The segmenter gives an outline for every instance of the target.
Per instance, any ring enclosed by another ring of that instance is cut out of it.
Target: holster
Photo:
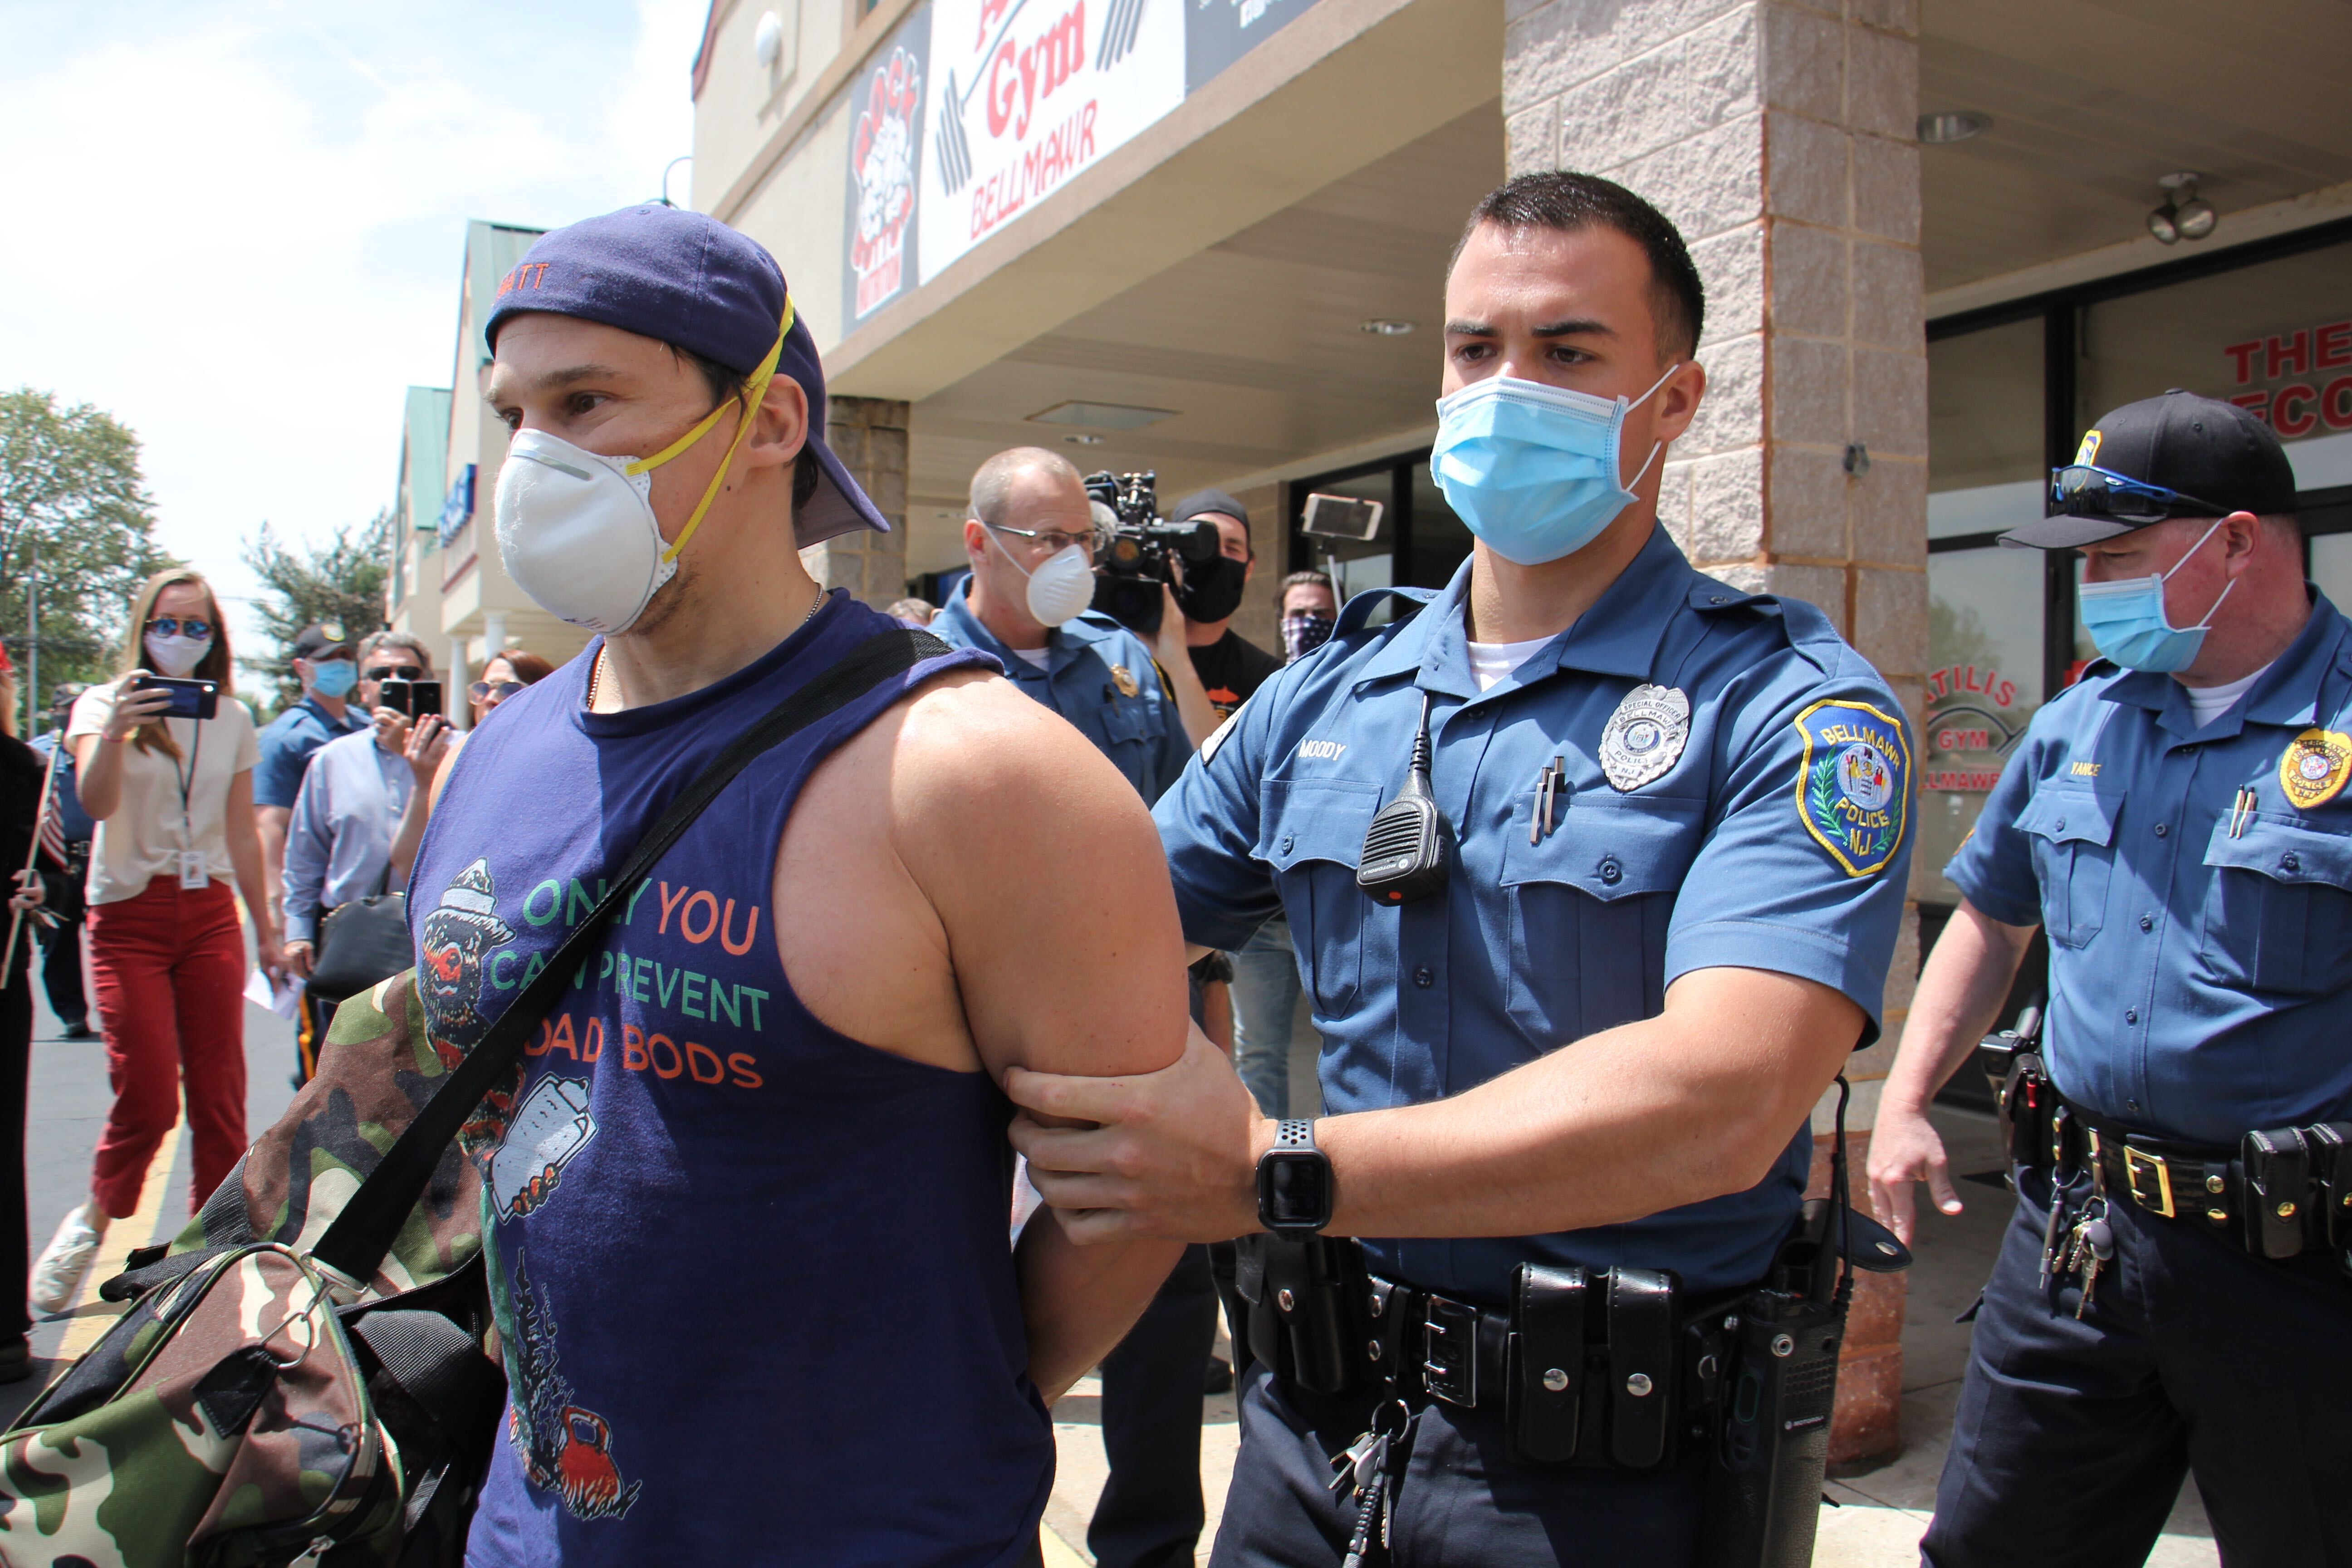
[[[1251,1359],[1267,1364],[1277,1375],[1324,1396],[1346,1394],[1364,1382],[1370,1359],[1354,1352],[1363,1336],[1356,1331],[1369,1284],[1356,1245],[1350,1240],[1318,1237],[1295,1241],[1260,1233],[1235,1241],[1234,1292],[1249,1305],[1246,1341]]]
[[[1670,1467],[1705,1443],[1719,1403],[1725,1339],[1719,1301],[1695,1305],[1684,1300],[1672,1272],[1622,1267],[1592,1274],[1579,1267],[1556,1268],[1524,1264],[1516,1271],[1504,1375],[1507,1455],[1517,1462],[1537,1466],[1654,1469]]]
[[[2298,1256],[2304,1248],[2311,1163],[2304,1133],[2294,1127],[2248,1132],[2242,1140],[2240,1155],[2245,1186],[2242,1216],[2245,1249],[2256,1256],[2278,1260]]]
[[[2009,1154],[2013,1164],[2043,1167],[2054,1163],[2054,1118],[2060,1107],[2058,1096],[2038,1051],[2020,1050],[2011,1058],[2000,1094],[2000,1111],[2009,1129]]]

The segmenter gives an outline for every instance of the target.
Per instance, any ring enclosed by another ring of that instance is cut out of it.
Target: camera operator
[[[1217,530],[1219,551],[1211,561],[1185,566],[1186,594],[1180,601],[1191,661],[1220,721],[1232,715],[1284,661],[1234,632],[1229,626],[1255,565],[1246,509],[1224,492],[1208,489],[1186,498],[1171,512],[1171,524],[1205,521]]]

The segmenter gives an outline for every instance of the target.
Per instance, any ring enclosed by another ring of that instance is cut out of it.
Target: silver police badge
[[[1667,773],[1679,759],[1688,740],[1690,706],[1687,697],[1678,689],[1645,684],[1630,691],[1609,720],[1601,741],[1600,758],[1607,781],[1619,792],[1630,792]]]

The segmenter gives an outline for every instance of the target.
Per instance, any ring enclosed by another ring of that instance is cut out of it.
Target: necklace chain
[[[604,650],[600,648],[596,660],[593,663],[587,687],[585,700],[588,711],[594,711],[604,654]],[[827,590],[820,589],[800,626],[804,627],[828,602],[830,595]]]

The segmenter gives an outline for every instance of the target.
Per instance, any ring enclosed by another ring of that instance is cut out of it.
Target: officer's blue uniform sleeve
[[[1991,919],[2010,925],[2031,926],[2042,922],[2040,888],[2034,870],[2030,836],[2018,828],[2018,820],[2032,795],[2040,771],[2040,746],[2030,731],[2027,742],[2014,752],[1982,809],[1975,826],[1944,871],[1974,907]]]
[[[253,771],[253,795],[255,805],[292,809],[302,782],[307,756],[300,746],[300,737],[281,719],[262,729],[258,737],[259,758]]]
[[[1875,679],[1848,676],[1817,683],[1799,698],[1770,703],[1764,723],[1732,722],[1718,743],[1727,751],[1712,826],[1682,884],[1668,932],[1664,981],[1706,967],[1742,967],[1790,974],[1833,988],[1852,999],[1867,1016],[1863,1046],[1875,1041],[1904,904],[1914,834],[1909,738],[1895,700]],[[1840,772],[1858,737],[1900,740],[1891,753],[1879,746],[1857,756],[1864,767],[1880,755],[1893,778],[1851,780],[1854,794],[1868,802],[1881,791],[1902,809],[1891,842],[1870,838],[1868,822],[1842,816]],[[1839,832],[1849,825],[1862,827],[1861,844]]]
[[[1154,809],[1187,942],[1228,951],[1238,951],[1282,907],[1270,866],[1256,855],[1261,808],[1259,781],[1269,763],[1276,686],[1270,681],[1223,725],[1201,755],[1193,756]]]

